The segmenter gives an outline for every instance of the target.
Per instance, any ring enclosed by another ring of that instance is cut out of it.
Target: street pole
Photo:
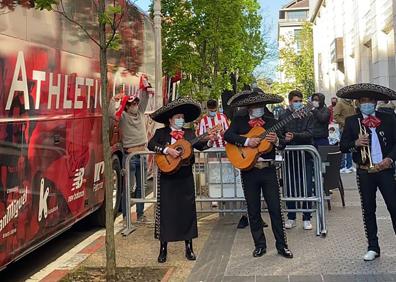
[[[162,106],[162,100],[163,102],[162,93],[162,53],[161,30],[161,23],[162,19],[161,14],[161,0],[154,0],[154,24],[155,46],[155,105],[156,109]]]

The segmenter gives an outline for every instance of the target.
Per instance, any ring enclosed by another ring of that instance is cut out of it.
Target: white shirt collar
[[[363,118],[367,118],[368,116],[369,115],[366,115],[362,113]],[[376,116],[375,111],[374,113],[369,116],[375,116],[374,117]]]
[[[170,125],[171,131],[183,131],[183,127],[182,129],[177,129],[171,126]]]

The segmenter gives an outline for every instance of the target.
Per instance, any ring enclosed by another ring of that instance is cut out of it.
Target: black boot
[[[160,249],[160,253],[158,257],[158,263],[162,263],[166,262],[167,254],[167,242],[163,242],[161,241]]]
[[[192,240],[186,240],[185,243],[186,250],[186,254],[185,255],[187,259],[192,261],[196,260],[196,257],[193,251]]]

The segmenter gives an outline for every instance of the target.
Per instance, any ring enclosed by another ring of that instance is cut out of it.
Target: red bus
[[[13,6],[14,1],[0,1],[0,269],[56,236],[84,217],[95,212],[100,220],[104,205],[103,172],[104,167],[101,137],[101,115],[99,53],[97,47],[83,32],[56,13],[32,9],[28,4]],[[154,34],[152,22],[146,15],[124,0],[118,0],[128,11],[120,26],[121,50],[109,53],[109,95],[113,95],[121,86],[127,95],[138,95],[140,77],[145,73],[154,82]],[[96,36],[94,8],[91,1],[65,0],[65,10]],[[111,139],[113,151],[112,161],[116,179],[114,202],[117,211],[120,200],[120,172],[123,155],[118,139],[119,134],[115,123]],[[155,99],[150,99],[149,110],[153,110]]]

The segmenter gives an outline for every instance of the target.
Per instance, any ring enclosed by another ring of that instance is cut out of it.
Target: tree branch
[[[116,14],[113,15],[113,20],[111,26],[112,30],[112,34],[110,38],[107,42],[106,44],[106,48],[108,48],[109,47],[111,43],[114,39],[120,26],[121,25],[124,14],[124,12],[123,11],[120,15],[118,23],[116,25]],[[128,9],[127,7],[126,9]],[[115,1],[114,2],[115,4]]]
[[[92,36],[89,33],[81,24],[74,20],[70,17],[67,14],[64,7],[63,0],[60,1],[60,2],[62,10],[53,9],[54,12],[59,14],[64,17],[70,22],[78,26],[98,47],[101,47],[99,42]]]

